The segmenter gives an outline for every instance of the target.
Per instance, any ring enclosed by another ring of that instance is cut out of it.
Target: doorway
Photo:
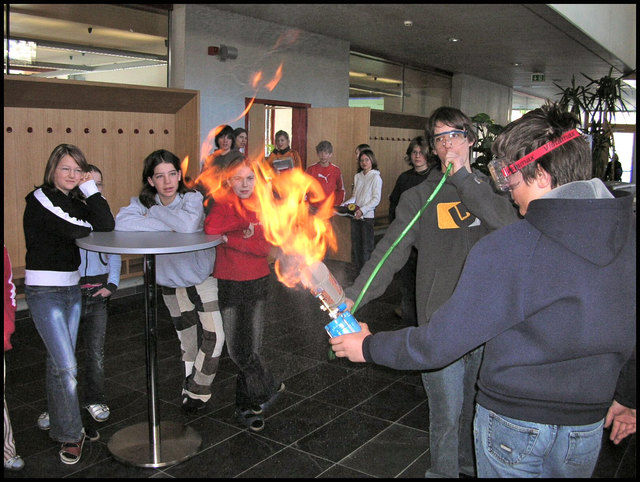
[[[302,161],[303,168],[306,169],[307,163],[307,111],[311,105],[307,104],[261,99],[255,99],[251,108],[245,119],[245,127],[248,132],[248,151],[251,156],[261,157],[266,156],[275,148],[275,133],[282,129],[288,133],[290,138],[290,147],[299,153]],[[247,107],[251,104],[252,99],[248,98],[244,100]]]

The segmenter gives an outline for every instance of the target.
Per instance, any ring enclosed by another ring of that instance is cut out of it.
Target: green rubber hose
[[[388,257],[420,217],[437,194],[444,183],[453,165],[449,164],[442,178],[436,188],[429,197],[421,208],[415,215],[396,240],[392,244],[378,263],[365,284],[360,294],[354,304],[351,310],[352,315],[357,309],[361,301],[379,270]]]

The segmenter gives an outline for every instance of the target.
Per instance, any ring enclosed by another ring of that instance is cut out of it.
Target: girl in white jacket
[[[353,215],[351,222],[351,260],[358,273],[369,258],[375,246],[374,237],[374,212],[381,200],[382,180],[377,167],[377,160],[372,150],[365,148],[358,153],[358,170],[354,177],[354,184],[352,196],[341,205],[348,206]]]

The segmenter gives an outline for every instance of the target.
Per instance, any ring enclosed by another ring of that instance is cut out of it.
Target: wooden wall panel
[[[250,159],[261,159],[264,157],[265,147],[264,137],[265,129],[265,104],[253,104],[248,114],[248,141],[246,153]]]
[[[198,161],[199,155],[199,95],[197,91],[153,88],[45,79],[28,79],[5,75],[4,120],[4,240],[12,260],[15,280],[20,294],[26,252],[22,222],[26,195],[37,185],[42,184],[45,166],[51,151],[61,143],[74,144],[82,150],[89,162],[96,165],[103,171],[105,186],[104,193],[115,215],[122,206],[128,205],[132,196],[137,196],[140,190],[143,159],[154,150],[162,148],[172,151],[182,159],[187,155]],[[128,257],[123,268],[123,275],[140,275],[140,269],[130,270]],[[148,99],[162,97],[164,102],[150,103]],[[198,170],[196,161],[189,169]],[[83,89],[84,95],[78,97],[78,89]],[[132,258],[131,266],[136,265],[136,260]]]
[[[415,137],[424,134],[424,130],[383,127],[376,127],[372,126],[371,129],[370,145],[376,157],[383,181],[382,197],[380,205],[376,210],[376,218],[381,218],[388,216],[389,204],[389,197],[397,179],[400,174],[410,168],[410,165],[404,161],[406,151],[411,140]]]

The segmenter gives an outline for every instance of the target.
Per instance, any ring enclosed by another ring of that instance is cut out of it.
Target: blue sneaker
[[[50,429],[50,420],[49,413],[47,412],[42,412],[38,418],[37,423],[38,428],[45,431]]]

